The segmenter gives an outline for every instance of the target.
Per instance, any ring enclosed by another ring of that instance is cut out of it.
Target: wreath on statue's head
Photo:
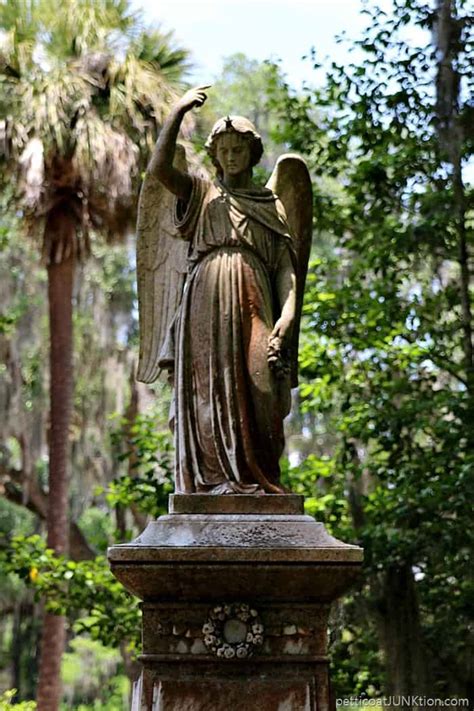
[[[244,603],[218,605],[209,611],[209,616],[202,628],[204,643],[209,651],[219,657],[230,659],[236,658],[241,659],[250,658],[257,647],[263,645],[264,633],[264,627],[256,610]]]

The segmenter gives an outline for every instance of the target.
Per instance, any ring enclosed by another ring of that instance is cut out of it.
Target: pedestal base
[[[303,515],[303,498],[294,495],[230,496],[175,495],[170,502],[170,514],[152,522],[134,542],[109,548],[109,558],[113,572],[126,588],[143,600],[143,675],[135,690],[133,711],[249,711],[253,710],[328,711],[331,705],[330,699],[327,652],[327,620],[330,603],[348,589],[359,572],[363,550],[336,540],[327,533],[322,525]]]

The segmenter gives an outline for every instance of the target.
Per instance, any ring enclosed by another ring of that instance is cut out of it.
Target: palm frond
[[[174,102],[188,67],[188,53],[176,45],[171,35],[156,30],[146,33],[139,19],[131,12],[129,0],[4,0],[0,4],[0,28],[5,29],[0,57],[0,155],[15,181],[18,196],[27,224],[37,231],[42,224],[51,225],[50,216],[65,210],[77,225],[74,238],[44,235],[44,252],[48,261],[57,261],[72,253],[87,254],[91,228],[111,237],[128,230],[134,216],[137,178],[170,105]]]
[[[13,45],[31,44],[36,41],[39,24],[39,9],[37,0],[4,0],[0,4],[0,28],[12,34]]]
[[[132,140],[124,133],[103,122],[95,113],[88,112],[79,120],[75,131],[76,147],[73,163],[77,174],[81,176],[82,184],[87,187],[87,192],[90,196],[95,193],[106,195],[112,211],[116,201],[128,199],[132,193],[132,181],[137,169],[138,161],[138,149]]]
[[[169,109],[170,104],[176,99],[177,93],[176,89],[149,63],[136,58],[132,53],[128,53],[123,62],[115,62],[110,65],[110,99],[109,108],[111,121],[129,121],[135,129],[139,131],[146,130],[146,118],[151,115],[157,124],[161,124],[165,115]]]
[[[41,202],[45,187],[44,181],[45,175],[44,148],[42,141],[38,138],[31,138],[26,144],[19,158],[20,178],[20,189],[24,197],[24,205],[28,211],[35,210]]]
[[[191,69],[190,52],[176,44],[176,41],[173,32],[162,32],[158,29],[149,31],[143,31],[131,45],[130,50],[137,58],[152,65],[159,70],[162,75],[167,81],[179,86],[184,86],[186,77]]]
[[[56,59],[60,57],[67,58],[78,57],[94,51],[107,49],[114,52],[120,37],[126,37],[133,29],[137,21],[137,14],[132,12],[129,0],[69,0],[65,2],[61,0],[40,0],[42,22],[44,29],[48,33],[46,45],[49,55]]]

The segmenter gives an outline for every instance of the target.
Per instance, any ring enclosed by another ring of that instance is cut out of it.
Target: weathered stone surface
[[[304,496],[295,494],[286,494],[278,495],[270,494],[258,496],[254,495],[233,495],[211,496],[203,494],[175,494],[170,496],[169,510],[171,514],[288,514],[304,514]]]
[[[114,573],[130,592],[145,600],[156,599],[169,600],[174,598],[177,585],[182,599],[192,600],[199,596],[212,602],[230,596],[247,598],[249,589],[256,600],[271,599],[306,599],[316,601],[333,599],[342,593],[357,575],[362,557],[360,548],[342,543],[328,534],[323,525],[304,515],[262,514],[170,514],[150,523],[143,533],[130,544],[113,546],[109,551],[109,557]],[[259,503],[267,497],[255,497]],[[228,496],[229,500],[241,497]]]
[[[330,711],[327,647],[327,619],[331,602],[347,590],[360,572],[362,549],[339,542],[309,516],[285,513],[288,501],[283,505],[278,501],[287,497],[257,497],[249,504],[246,496],[224,496],[216,506],[226,499],[225,513],[174,513],[153,522],[133,543],[111,547],[109,557],[114,574],[128,589],[143,600],[143,677],[135,692],[133,711],[181,711],[239,709],[265,711],[284,709],[288,711]],[[193,510],[199,500],[186,496],[175,499],[172,505]],[[239,507],[248,509],[246,513],[236,513]],[[282,513],[270,513],[277,506]]]
[[[326,661],[326,627],[330,604],[294,604],[278,605],[262,602],[254,606],[262,629],[263,643],[252,649],[252,660],[258,665],[271,661],[278,663],[288,657],[301,661]],[[208,631],[207,626],[213,607],[208,603],[150,603],[143,603],[144,622],[143,629],[143,645],[147,652],[143,659],[158,655],[163,660],[179,657],[180,661],[189,661],[192,656],[199,655],[201,661],[214,659],[203,642]],[[181,634],[174,634],[177,628],[182,628]],[[225,629],[225,621],[221,628]]]
[[[141,551],[152,547],[154,559],[167,560],[167,551],[174,550],[172,555],[203,559],[207,557],[206,553],[198,553],[198,549],[213,549],[213,560],[228,556],[227,549],[239,549],[232,552],[232,556],[248,560],[259,559],[258,551],[272,550],[279,558],[296,562],[301,559],[327,560],[348,562],[361,560],[362,552],[360,548],[343,543],[329,535],[322,524],[305,515],[239,514],[170,514],[150,523],[142,534],[130,544],[114,546],[111,550],[111,561],[128,560],[133,548],[133,560],[139,560],[142,556]],[[148,561],[149,551],[145,554]]]
[[[249,685],[244,679],[227,681],[224,695],[222,688],[222,681],[216,678],[183,680],[178,686],[173,679],[167,680],[163,679],[158,683],[154,708],[160,711],[171,708],[189,711],[248,711],[266,709],[272,709],[280,711],[310,711],[316,707],[316,694],[312,679],[276,679],[269,676],[265,678],[259,678]]]
[[[164,600],[169,601],[175,599],[178,591],[180,600],[204,599],[213,604],[220,601],[237,599],[261,601],[272,600],[282,602],[288,599],[306,599],[310,601],[329,601],[343,594],[356,579],[360,568],[360,564],[344,565],[303,563],[299,565],[263,563],[245,565],[231,560],[226,564],[204,564],[199,561],[192,565],[188,565],[181,560],[166,564],[134,565],[130,563],[112,564],[112,572],[130,592],[146,600]]]

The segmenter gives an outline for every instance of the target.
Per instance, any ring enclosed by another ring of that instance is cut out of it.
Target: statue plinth
[[[327,710],[331,708],[327,651],[327,619],[331,602],[347,591],[359,573],[363,556],[362,548],[345,544],[330,536],[322,524],[303,514],[303,497],[295,495],[233,496],[174,495],[170,499],[170,514],[151,523],[133,543],[110,547],[108,554],[113,573],[128,590],[143,601],[143,674],[135,689],[132,711],[239,711],[288,709],[292,711]]]

